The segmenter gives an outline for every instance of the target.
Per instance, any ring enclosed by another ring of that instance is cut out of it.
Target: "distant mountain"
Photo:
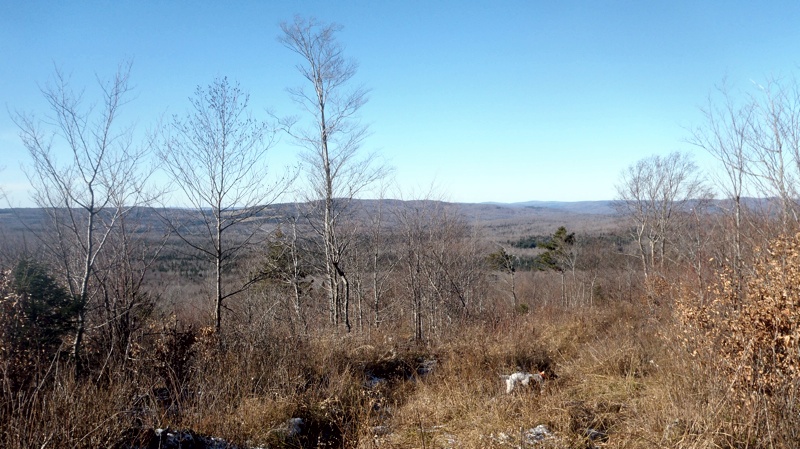
[[[399,224],[406,213],[441,214],[451,217],[460,216],[468,223],[476,227],[476,231],[482,238],[498,241],[508,241],[523,236],[552,234],[560,226],[565,226],[572,232],[604,232],[616,229],[619,221],[609,201],[565,202],[532,201],[521,203],[455,203],[427,200],[414,200],[406,201],[390,199],[382,200],[357,199],[352,201],[349,217],[369,228],[380,214],[383,225],[391,227]],[[0,246],[5,242],[23,242],[28,231],[43,230],[47,222],[47,213],[41,209],[15,209],[0,209]],[[168,230],[161,217],[165,214],[179,218],[190,232],[203,233],[204,226],[201,215],[195,210],[179,208],[158,211],[139,207],[132,218],[143,232],[151,232],[155,236],[162,236]],[[269,206],[247,222],[266,231],[288,224],[290,217],[302,217],[307,211],[306,205],[295,203],[277,203]],[[307,220],[302,219],[297,222],[305,233],[309,225]],[[236,238],[240,231],[233,230],[229,237]]]
[[[489,204],[518,208],[549,209],[566,212],[581,214],[596,214],[607,215],[615,213],[614,205],[614,201],[580,201],[572,202],[550,201],[528,201],[524,202],[504,203],[484,203]]]
[[[473,222],[484,222],[498,220],[542,218],[556,218],[562,216],[615,215],[612,201],[581,201],[577,202],[533,201],[510,203],[489,202],[485,203],[453,203],[430,200],[402,200],[388,199],[382,200],[354,199],[351,205],[356,214],[364,216],[374,216],[381,211],[390,222],[397,210],[408,207],[426,209],[446,208],[457,211]],[[39,228],[47,218],[44,210],[36,208],[4,209],[0,208],[0,229],[18,231],[24,229],[25,225]],[[302,203],[276,203],[269,206],[253,219],[265,223],[279,223],[286,217],[301,216],[306,211]],[[138,222],[143,222],[153,228],[158,228],[161,221],[158,214],[153,209],[143,208],[136,208],[133,215]],[[180,208],[169,208],[169,215],[182,217],[184,221],[191,222],[200,219],[195,210]]]

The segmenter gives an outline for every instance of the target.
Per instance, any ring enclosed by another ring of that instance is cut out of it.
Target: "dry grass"
[[[639,306],[624,303],[593,309],[540,309],[488,323],[473,322],[436,344],[418,345],[374,333],[371,337],[319,335],[297,340],[277,335],[249,339],[237,334],[231,341],[252,341],[258,344],[220,344],[197,331],[183,330],[197,334],[191,346],[190,368],[185,379],[172,379],[155,368],[158,357],[180,357],[181,349],[157,353],[153,348],[180,340],[141,341],[144,356],[132,372],[115,374],[107,382],[73,381],[62,368],[45,388],[32,396],[19,395],[24,407],[5,400],[1,447],[109,447],[142,428],[183,428],[218,437],[243,446],[308,447],[405,448],[457,447],[462,448],[512,447],[524,440],[524,432],[543,423],[556,435],[539,447],[586,447],[589,428],[603,436],[603,447],[638,448],[665,447],[688,448],[737,447],[749,419],[730,412],[724,383],[677,344],[671,323],[654,319]],[[551,376],[542,391],[532,388],[506,394],[500,376],[518,370],[543,370]],[[294,417],[304,418],[305,436],[287,440],[285,421]],[[420,365],[437,361],[430,374],[420,374]]]

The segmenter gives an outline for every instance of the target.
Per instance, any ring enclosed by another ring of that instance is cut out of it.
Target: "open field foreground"
[[[415,345],[402,338],[376,334],[371,337],[318,335],[300,341],[282,336],[247,333],[225,336],[232,341],[222,350],[202,331],[171,329],[145,347],[140,348],[124,370],[91,382],[78,382],[60,366],[46,391],[27,392],[14,404],[6,404],[4,447],[30,447],[33,442],[62,447],[159,447],[171,440],[157,438],[153,429],[169,429],[188,441],[172,447],[206,447],[186,444],[202,435],[225,439],[207,447],[503,448],[508,447],[717,447],[750,438],[751,421],[730,407],[726,391],[728,385],[664,334],[672,330],[640,304],[621,304],[578,310],[539,308],[523,315],[461,325],[453,335],[434,344]],[[508,393],[500,375],[520,370],[543,370],[547,376],[542,388],[533,384]],[[532,431],[541,425],[547,430],[539,436]]]

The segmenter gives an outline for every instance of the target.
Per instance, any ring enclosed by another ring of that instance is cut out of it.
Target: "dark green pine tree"
[[[19,299],[18,308],[18,328],[15,336],[21,349],[32,350],[49,355],[56,350],[61,343],[62,338],[75,329],[74,317],[80,307],[79,301],[69,295],[65,288],[58,284],[48,271],[46,266],[38,262],[28,259],[20,260],[12,271],[12,289]]]

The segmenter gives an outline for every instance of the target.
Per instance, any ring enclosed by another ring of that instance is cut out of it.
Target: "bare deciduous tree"
[[[361,219],[357,226],[357,242],[351,246],[352,250],[348,259],[353,277],[354,290],[356,297],[359,329],[363,330],[365,324],[379,328],[384,320],[385,299],[390,290],[391,280],[398,261],[397,257],[392,253],[391,246],[393,229],[389,215],[396,201],[386,199],[385,195],[389,184],[381,183],[378,189],[378,199],[360,202],[357,213]],[[371,309],[373,314],[370,320],[364,317],[366,309]]]
[[[127,214],[143,201],[143,183],[148,178],[139,171],[146,151],[132,143],[131,129],[118,125],[119,115],[128,98],[130,63],[121,65],[112,80],[100,83],[102,94],[100,104],[87,106],[82,96],[71,89],[69,78],[57,69],[53,79],[42,91],[51,113],[43,120],[29,114],[17,113],[14,118],[22,140],[31,158],[32,165],[27,173],[34,190],[33,199],[47,214],[50,226],[41,238],[70,293],[81,304],[76,317],[76,329],[72,350],[77,373],[81,371],[80,355],[87,324],[87,312],[97,304],[98,284],[92,279],[104,277],[98,271],[98,261],[110,244],[112,234]]]
[[[185,118],[174,116],[170,125],[164,130],[158,154],[164,168],[199,218],[201,226],[190,226],[174,216],[169,218],[170,227],[185,243],[214,264],[214,310],[215,330],[220,331],[222,310],[225,300],[249,288],[257,279],[252,277],[234,285],[228,285],[222,275],[243,250],[256,241],[259,229],[248,222],[260,213],[288,187],[289,176],[270,183],[267,173],[266,153],[273,143],[274,134],[266,123],[252,119],[249,110],[249,96],[237,84],[231,85],[226,78],[217,78],[206,88],[198,86],[194,97],[190,99],[192,108]]]
[[[429,208],[434,203],[422,201],[407,204],[396,212],[401,234],[402,244],[400,252],[401,265],[403,270],[403,285],[410,302],[412,314],[412,321],[415,339],[421,341],[424,337],[424,331],[423,322],[425,314],[426,296],[426,285],[424,277],[424,261],[427,229],[429,225],[427,221],[430,213]]]
[[[343,215],[352,199],[385,173],[384,167],[375,164],[374,155],[360,156],[359,149],[367,134],[367,127],[359,123],[356,115],[367,100],[367,90],[360,86],[350,87],[357,70],[357,63],[344,57],[344,49],[337,39],[337,33],[343,28],[336,24],[326,24],[313,19],[306,20],[296,15],[293,22],[281,24],[282,33],[278,39],[285,47],[299,55],[303,61],[296,67],[307,82],[306,87],[288,89],[293,100],[308,114],[310,123],[305,127],[295,127],[296,119],[287,120],[286,127],[299,145],[306,150],[303,155],[311,193],[307,199],[313,209],[309,215],[312,226],[319,235],[321,251],[324,255],[324,267],[329,300],[330,320],[337,325],[343,322],[347,330],[351,329],[349,312],[350,286],[345,260],[349,240],[343,233]]]
[[[617,186],[618,199],[617,204],[618,211],[632,221],[632,233],[638,248],[644,276],[648,280],[654,269],[663,270],[667,255],[667,245],[674,238],[673,231],[680,211],[686,211],[692,207],[692,200],[708,197],[710,193],[699,176],[697,167],[688,155],[675,152],[664,157],[656,155],[640,160],[623,171],[620,182]]]
[[[732,206],[733,232],[731,245],[734,277],[737,281],[737,292],[741,293],[742,276],[741,271],[742,264],[743,198],[747,190],[751,175],[751,166],[754,161],[752,147],[749,142],[755,119],[755,104],[748,100],[741,104],[737,104],[727,85],[723,84],[718,90],[720,101],[709,98],[707,106],[702,110],[705,120],[703,124],[693,129],[689,142],[711,154],[721,163],[723,170],[718,183],[730,201]]]
[[[410,301],[415,339],[422,340],[430,333],[440,333],[444,324],[468,315],[475,310],[482,311],[483,282],[485,271],[485,251],[465,220],[455,209],[446,203],[428,200],[406,201],[394,214],[398,225],[400,244],[398,250],[401,282]],[[427,321],[427,334],[424,328]]]
[[[728,260],[733,272],[737,298],[744,300],[743,283],[748,265],[743,259],[754,254],[751,249],[759,247],[766,250],[776,234],[789,235],[797,229],[799,217],[798,199],[800,176],[800,87],[794,78],[772,78],[763,84],[755,84],[755,92],[749,94],[734,92],[725,84],[718,90],[717,98],[710,98],[704,111],[705,121],[693,131],[689,142],[707,151],[720,161],[723,175],[720,185],[731,204],[732,227],[731,242],[719,259],[722,264]],[[761,198],[749,208],[742,198],[750,195]]]
[[[772,79],[764,86],[759,85],[759,95],[752,100],[756,115],[748,136],[749,144],[752,148],[753,160],[750,166],[758,187],[763,195],[779,199],[781,208],[781,232],[787,234],[798,221],[798,211],[797,198],[800,179],[800,88],[796,81],[786,82]]]

